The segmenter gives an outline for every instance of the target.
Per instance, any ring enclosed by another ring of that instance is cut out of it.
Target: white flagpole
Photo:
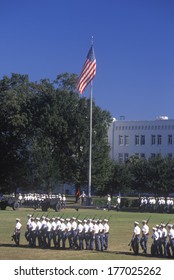
[[[92,87],[93,85],[91,80],[90,87],[90,132],[89,147],[89,172],[88,187],[88,191],[89,203],[90,205],[91,191],[91,174],[92,158]]]

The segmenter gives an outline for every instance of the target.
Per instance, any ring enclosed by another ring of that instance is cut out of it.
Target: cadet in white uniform
[[[136,220],[134,223],[133,237],[132,240],[132,247],[135,254],[138,255],[139,251],[140,236],[141,230],[139,226],[139,224]]]
[[[157,229],[158,228],[154,227],[151,229],[153,230],[152,239],[153,241],[151,247],[151,253],[154,257],[154,255],[158,255],[158,243],[159,235],[157,231]]]
[[[149,232],[149,225],[148,227],[147,222],[148,221],[144,220],[142,222],[142,226],[141,233],[142,231],[142,236],[140,240],[140,244],[142,249],[144,253],[147,253],[147,244]]]
[[[168,233],[167,232],[166,225],[162,223],[161,225],[162,239],[161,237],[162,252],[163,255],[166,256],[166,249],[167,239],[167,235]]]
[[[166,246],[166,249],[168,257],[172,257],[170,256],[174,257],[174,231],[173,226],[172,224],[168,224],[168,230],[169,228],[168,233],[168,235],[169,239]]]
[[[12,236],[12,240],[14,240],[17,246],[19,246],[20,240],[20,236],[22,224],[20,223],[20,219],[18,218],[16,218],[16,223],[13,235]]]

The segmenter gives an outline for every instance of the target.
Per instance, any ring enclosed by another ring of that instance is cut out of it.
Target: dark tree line
[[[174,158],[168,157],[163,157],[160,155],[148,159],[140,158],[133,156],[131,157],[126,164],[120,164],[116,162],[113,165],[113,170],[112,177],[110,181],[108,186],[108,190],[112,193],[117,193],[120,191],[122,192],[136,194],[136,195],[145,193],[149,194],[153,194],[156,196],[167,196],[174,191]]]
[[[35,191],[42,188],[47,191],[53,187],[58,182],[75,184],[76,188],[88,185],[89,145],[89,130],[90,100],[84,96],[80,96],[76,90],[77,75],[65,73],[60,75],[52,82],[48,79],[44,79],[38,82],[31,82],[27,75],[13,74],[9,77],[5,76],[0,80],[0,153],[1,157],[0,164],[0,189],[7,191],[15,191],[16,187],[21,187]],[[108,143],[107,136],[108,127],[111,122],[111,116],[109,112],[98,107],[93,99],[92,166],[92,191],[99,194],[112,194],[135,191],[137,193],[148,192],[152,192],[156,194],[166,195],[174,190],[174,160],[171,158],[163,158],[159,156],[151,159],[139,159],[135,157],[130,158],[126,164],[120,164],[109,159],[109,152],[110,148]]]

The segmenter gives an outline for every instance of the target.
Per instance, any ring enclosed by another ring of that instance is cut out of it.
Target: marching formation
[[[88,250],[92,250],[103,251],[108,249],[108,244],[109,228],[108,219],[99,220],[88,218],[81,220],[75,217],[68,218],[56,217],[49,218],[44,216],[40,217],[33,217],[31,214],[26,217],[28,218],[26,228],[25,237],[28,242],[30,247],[39,247],[44,249],[52,247],[56,249],[76,249],[81,250],[85,249]],[[19,245],[19,237],[17,245]]]
[[[168,223],[166,224],[162,223],[152,228],[152,232],[151,239],[152,239],[151,246],[151,254],[152,256],[167,257],[174,257],[174,225]],[[137,256],[139,253],[139,248],[141,247],[143,251],[143,253],[147,254],[147,244],[150,232],[149,233],[149,228],[148,223],[149,219],[147,220],[143,220],[142,223],[142,227],[140,228],[139,224],[136,220],[134,223],[134,227],[133,234],[131,241],[128,245],[130,246],[130,251],[132,248],[134,252]]]
[[[109,219],[100,219],[90,218],[78,219],[79,216],[70,218],[56,217],[49,218],[44,216],[38,217],[28,214],[27,219],[25,235],[26,240],[28,241],[29,247],[33,248],[37,247],[45,249],[48,248],[61,249],[92,250],[103,251],[108,249],[109,228]],[[128,245],[135,255],[138,255],[141,247],[144,254],[147,254],[147,244],[150,236],[151,237],[150,252],[152,256],[165,257],[174,258],[174,224],[170,224],[170,219],[166,224],[163,222],[159,225],[155,225],[152,229],[151,236],[148,224],[151,217],[147,220],[142,220],[142,225],[140,228],[139,222],[135,221],[134,224],[133,235],[129,244]],[[20,234],[22,226],[19,218],[16,218],[16,224],[12,238],[18,247],[20,243]]]
[[[165,212],[166,213],[171,213],[174,203],[173,198],[169,197],[163,198],[165,197],[141,197],[140,200],[140,205],[139,207],[141,212],[147,212],[145,211],[152,212],[157,212],[161,213]]]
[[[66,204],[66,198],[65,194],[49,194],[49,195],[44,193],[38,194],[40,193],[28,193],[21,195],[23,194],[19,193],[18,198],[19,201],[22,206],[26,207],[30,207],[35,209],[37,208],[41,208],[42,201],[43,202],[47,200],[55,200],[55,199],[61,203],[64,208]]]

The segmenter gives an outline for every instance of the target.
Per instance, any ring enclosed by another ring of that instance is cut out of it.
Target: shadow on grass
[[[119,251],[115,250],[115,251],[108,250],[101,252],[103,251],[99,251],[93,250],[92,253],[96,254],[100,253],[116,255],[122,255],[132,257],[141,257],[149,259],[150,258],[165,259],[169,259],[169,257],[161,256],[155,255],[157,256],[153,256],[150,254],[139,253],[138,255],[135,254],[131,251]],[[34,249],[49,250],[66,251],[70,251],[70,250],[75,252],[76,251],[81,251],[77,249],[76,249],[64,248],[66,249],[60,248],[59,249],[57,248],[52,247],[48,248],[42,248],[37,246],[35,247],[31,247],[27,244],[22,244],[18,246],[15,244],[0,244],[0,247],[9,248],[13,248],[30,249]],[[87,250],[82,250],[85,251]],[[89,251],[90,253],[90,250]]]
[[[171,258],[171,257],[156,255],[157,256],[152,256],[152,255],[148,253],[144,254],[145,253],[139,253],[138,255],[133,253],[134,252],[128,251],[116,251],[118,250],[114,251],[108,250],[106,251],[101,252],[103,253],[117,255],[122,255],[127,256],[138,257],[136,258],[140,257],[147,258],[147,259],[152,258],[163,259],[167,259]],[[94,253],[96,252],[97,253],[102,251],[96,251]]]
[[[64,251],[81,251],[77,249],[68,248],[62,249],[64,248],[58,248],[60,249],[53,247],[46,247],[32,246],[34,247],[27,245],[29,244],[20,244],[19,246],[15,244],[7,244],[3,243],[5,244],[0,244],[0,249],[1,247],[8,248],[19,248],[23,249],[21,248],[25,249],[23,248],[28,249],[32,249],[30,250],[34,249],[39,250],[39,249],[44,250]],[[85,251],[84,249],[83,251]]]

